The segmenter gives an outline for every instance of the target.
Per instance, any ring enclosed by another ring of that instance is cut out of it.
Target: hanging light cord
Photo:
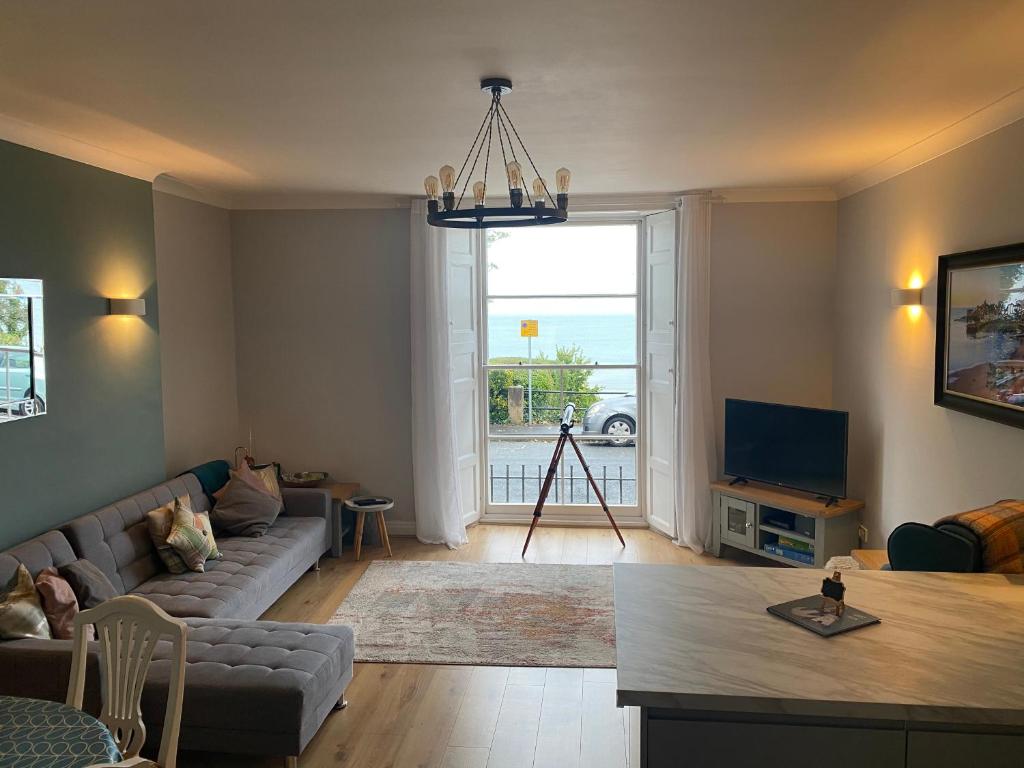
[[[549,201],[551,202],[552,206],[557,207],[555,202],[551,195],[543,178],[531,157],[513,122],[505,109],[499,102],[498,107],[512,129],[523,151],[535,173],[537,178],[541,179],[542,184]]]
[[[484,132],[485,125],[489,136],[491,128],[496,110],[496,104],[499,98],[498,91],[492,92],[492,100],[476,138],[470,148],[469,154],[472,154],[474,148],[476,148],[476,154],[474,158],[473,163],[466,177],[457,203],[455,207],[460,208],[471,178],[476,167],[484,144],[481,136]],[[461,170],[456,182],[456,187],[458,184],[458,180],[462,178]],[[469,157],[468,154],[465,162],[464,160],[463,169]],[[486,160],[485,162],[485,177],[486,175]],[[479,140],[479,146],[476,145]]]

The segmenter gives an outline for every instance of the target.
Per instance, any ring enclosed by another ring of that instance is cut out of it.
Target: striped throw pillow
[[[180,497],[175,500],[173,520],[170,532],[167,537],[167,543],[171,545],[190,570],[197,572],[205,572],[205,562],[209,559],[218,559],[222,556],[217,547],[208,515],[204,513],[194,513],[186,497]]]

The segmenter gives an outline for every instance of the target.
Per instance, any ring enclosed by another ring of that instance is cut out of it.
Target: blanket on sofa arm
[[[1024,573],[1024,500],[1003,500],[989,506],[948,516],[938,521],[936,525],[955,525],[968,529],[976,535],[981,542],[983,571],[994,573]]]

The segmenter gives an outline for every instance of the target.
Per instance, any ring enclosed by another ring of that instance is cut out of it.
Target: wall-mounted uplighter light
[[[920,286],[913,288],[893,288],[891,294],[892,307],[913,306],[920,306],[922,303],[922,296],[923,290]]]
[[[137,316],[141,317],[146,315],[146,300],[141,298],[134,299],[114,298],[109,298],[109,303],[108,314],[112,315],[129,316]]]

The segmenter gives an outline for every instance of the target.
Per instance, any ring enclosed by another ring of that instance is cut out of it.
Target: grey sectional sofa
[[[119,592],[143,595],[172,615],[185,619],[189,627],[180,749],[283,756],[293,763],[334,707],[340,706],[353,671],[354,637],[350,627],[256,621],[261,614],[331,548],[331,501],[328,492],[317,489],[283,489],[285,509],[263,538],[217,537],[223,559],[207,562],[205,573],[169,574],[161,564],[147,531],[145,513],[187,492],[196,511],[209,511],[211,503],[196,474],[189,473],[79,518],[0,554],[0,583],[5,583],[22,562],[34,576],[42,569],[86,558],[102,570]],[[0,641],[0,694],[64,700],[69,679],[71,642],[58,640]],[[159,647],[146,684],[142,706],[149,744],[159,743],[169,667]],[[86,706],[98,711],[98,667],[95,655],[90,661]]]

